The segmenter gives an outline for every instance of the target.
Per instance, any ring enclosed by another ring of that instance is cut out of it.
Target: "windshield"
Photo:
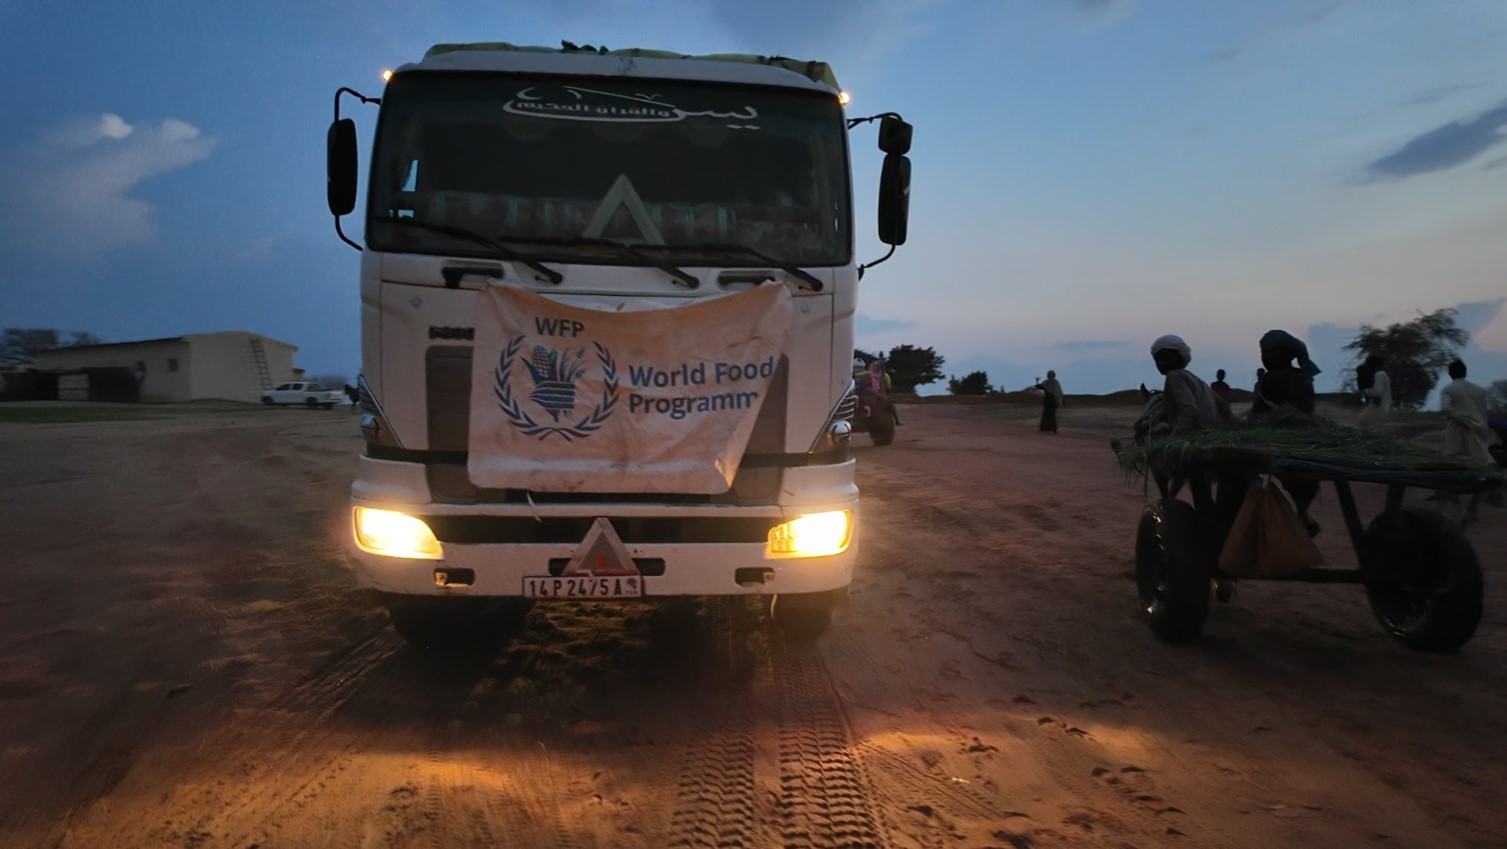
[[[837,99],[816,93],[613,78],[531,78],[508,75],[402,75],[385,92],[372,174],[367,241],[377,251],[486,255],[484,246],[440,231],[396,225],[381,219],[398,217],[467,230],[524,247],[531,258],[621,263],[625,255],[582,240],[611,239],[627,244],[667,246],[667,257],[682,262],[715,253],[704,246],[718,243],[748,246],[788,264],[815,266],[845,265],[851,257],[849,194],[844,122]]]

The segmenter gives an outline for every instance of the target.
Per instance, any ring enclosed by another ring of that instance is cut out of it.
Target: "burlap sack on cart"
[[[1319,565],[1322,561],[1322,556],[1290,501],[1275,480],[1268,480],[1264,486],[1255,486],[1248,492],[1219,556],[1219,568],[1224,574],[1234,577],[1269,578],[1288,577]]]

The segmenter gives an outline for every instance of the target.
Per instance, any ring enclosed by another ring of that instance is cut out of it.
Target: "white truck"
[[[330,409],[346,400],[343,390],[327,388],[320,383],[296,381],[281,384],[275,387],[265,390],[261,394],[261,403],[266,406],[306,406],[310,408]]]
[[[912,127],[893,113],[851,119],[846,96],[825,63],[746,55],[689,56],[659,51],[486,44],[436,45],[420,61],[389,72],[380,98],[340,88],[328,137],[328,196],[338,235],[361,253],[362,375],[359,388],[365,446],[351,491],[352,559],[360,584],[377,594],[402,636],[421,648],[449,644],[496,626],[517,626],[536,599],[621,599],[754,594],[772,598],[774,619],[795,636],[819,635],[850,585],[857,551],[858,492],[848,443],[854,400],[850,368],[860,266],[855,261],[848,130],[877,121],[884,159],[876,218],[886,260],[906,238]],[[357,207],[357,145],[354,121],[339,114],[343,94],[378,105],[360,244],[345,234],[340,220]]]

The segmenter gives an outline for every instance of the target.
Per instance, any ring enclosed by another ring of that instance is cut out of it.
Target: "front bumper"
[[[548,575],[575,552],[580,538],[564,539],[550,532],[550,542],[506,540],[509,528],[583,526],[600,516],[646,531],[640,536],[626,535],[622,540],[632,558],[652,563],[659,574],[644,574],[645,596],[780,594],[812,593],[841,589],[850,584],[857,551],[858,492],[854,480],[854,462],[784,470],[781,504],[765,506],[579,503],[563,504],[456,504],[435,502],[430,495],[424,465],[362,458],[350,505],[395,510],[432,520],[434,528],[471,528],[467,533],[439,533],[443,555],[437,560],[397,558],[364,552],[350,539],[351,558],[360,585],[380,592],[414,596],[521,596],[525,577]],[[833,556],[802,558],[771,556],[759,531],[804,514],[833,510],[853,510],[856,531],[846,550]],[[468,584],[443,583],[435,578],[454,574],[467,569]],[[740,528],[732,541],[707,541],[729,539],[728,527]],[[541,534],[527,533],[517,537],[537,541]],[[477,526],[499,532],[476,534]]]

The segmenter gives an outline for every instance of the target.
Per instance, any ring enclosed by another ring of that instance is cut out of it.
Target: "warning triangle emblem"
[[[651,245],[664,245],[665,241],[648,210],[626,175],[620,173],[594,212],[582,235],[591,238],[603,237],[619,208],[625,209],[641,234],[641,242]]]
[[[581,543],[561,574],[565,576],[585,575],[602,576],[639,575],[630,554],[607,519],[598,516],[594,521]]]

